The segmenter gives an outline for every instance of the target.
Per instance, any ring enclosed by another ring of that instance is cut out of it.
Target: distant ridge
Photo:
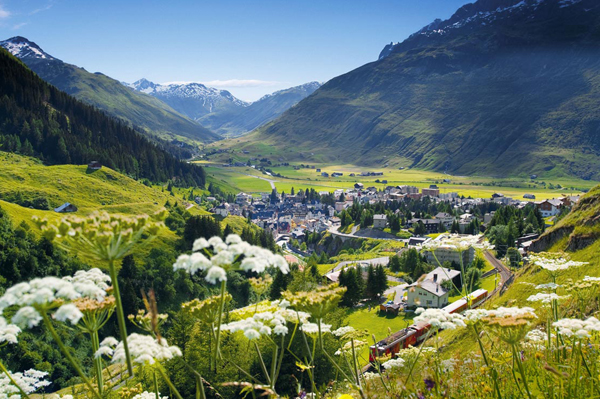
[[[35,43],[21,36],[17,36],[0,42],[0,45],[20,59],[44,80],[71,95],[108,113],[113,116],[123,119],[133,126],[139,127],[151,135],[172,139],[184,137],[205,142],[212,142],[220,137],[194,121],[182,115],[156,98],[129,90],[119,82],[101,73],[91,73],[82,68],[64,62],[50,55],[44,51]]]
[[[464,175],[477,174],[502,177],[515,175],[568,176],[600,180],[600,27],[600,3],[596,0],[481,0],[460,8],[449,20],[434,22],[402,42],[386,46],[380,59],[331,80],[275,121],[262,127],[245,141],[271,144],[287,151],[288,157],[309,160],[313,157],[322,161],[379,165],[386,164],[417,167]]]

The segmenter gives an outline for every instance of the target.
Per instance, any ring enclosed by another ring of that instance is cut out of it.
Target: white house
[[[227,217],[229,215],[229,211],[228,208],[229,208],[228,204],[224,203],[223,203],[214,208],[214,213],[218,215],[223,217]]]
[[[438,267],[431,272],[423,276],[415,283],[408,286],[407,291],[407,302],[408,306],[423,307],[431,307],[440,308],[448,305],[449,290],[447,290],[441,285],[446,281],[450,280],[460,275],[459,271]]]
[[[377,214],[373,216],[374,224],[374,228],[378,228],[383,229],[387,226],[387,216],[384,214]]]

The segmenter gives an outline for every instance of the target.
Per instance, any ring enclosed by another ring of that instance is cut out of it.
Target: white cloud
[[[24,26],[28,24],[27,22],[24,22],[16,24],[12,27],[13,30],[17,30]]]
[[[54,6],[53,1],[50,1],[47,5],[40,8],[35,9],[28,14],[32,15],[37,14],[37,13],[48,10]]]
[[[4,9],[2,5],[0,5],[0,19],[4,19],[8,18],[11,14],[10,12],[5,9]]]
[[[168,82],[162,83],[166,85],[171,84],[179,84],[200,83],[210,87],[219,88],[240,88],[263,87],[271,87],[276,86],[281,84],[281,82],[273,81],[256,80],[252,79],[247,80],[239,79],[231,79],[227,80],[199,81],[198,82],[190,81],[178,81]]]

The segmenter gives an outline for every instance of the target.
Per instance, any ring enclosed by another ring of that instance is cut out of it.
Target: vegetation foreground
[[[47,333],[77,375],[66,389],[47,397],[132,398],[295,397],[368,398],[409,397],[588,398],[600,395],[599,320],[591,315],[597,312],[600,277],[569,278],[588,268],[588,262],[569,260],[564,254],[542,253],[531,256],[528,271],[536,270],[538,284],[522,281],[533,292],[522,305],[468,310],[462,314],[450,314],[441,309],[418,309],[414,321],[430,324],[425,345],[401,350],[395,358],[377,358],[366,368],[360,350],[376,338],[343,323],[338,306],[347,288],[323,284],[305,292],[284,291],[277,301],[262,300],[274,282],[270,275],[280,276],[290,273],[290,266],[282,256],[253,245],[230,233],[224,241],[218,236],[194,240],[192,253],[179,255],[172,271],[203,279],[214,288],[211,295],[185,303],[170,322],[168,314],[161,314],[154,292],[142,292],[146,310],[128,317],[136,332],[129,332],[118,275],[122,260],[137,247],[144,246],[160,233],[166,211],[152,216],[129,217],[103,214],[61,220],[56,225],[40,219],[34,220],[42,236],[59,248],[95,261],[97,268],[76,271],[72,276],[37,278],[12,285],[0,298],[0,346],[18,345],[22,333],[35,328]],[[0,363],[0,398],[26,398],[50,385],[46,372],[32,369],[21,372],[10,371],[4,358]],[[235,309],[227,282],[232,272],[251,273],[250,283],[256,295],[251,305]],[[90,349],[88,358],[77,356],[64,340],[75,330],[84,334]],[[116,318],[115,338],[104,333],[113,314]],[[459,356],[451,355],[458,343],[474,343]]]

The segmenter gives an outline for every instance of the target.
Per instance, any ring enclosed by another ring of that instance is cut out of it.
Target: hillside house
[[[438,265],[443,264],[448,261],[455,264],[467,266],[475,259],[475,250],[473,247],[460,251],[454,245],[443,245],[430,250],[423,251],[423,254],[430,265]]]
[[[446,281],[451,280],[460,276],[460,271],[439,267],[429,273],[423,276],[415,283],[408,286],[407,291],[407,302],[408,306],[417,307],[429,307],[440,308],[448,305],[449,290],[447,290],[441,285]]]
[[[54,209],[55,212],[60,213],[68,213],[75,212],[79,209],[76,206],[70,203],[67,202],[62,205]]]
[[[560,199],[552,199],[534,203],[540,211],[543,217],[548,217],[555,216],[561,212],[559,211],[563,208],[564,204]]]
[[[323,177],[329,177],[329,174],[326,172],[322,172],[321,175]]]
[[[229,205],[225,203],[224,203],[217,206],[213,209],[213,213],[223,217],[227,217],[229,214]]]
[[[354,186],[354,188],[358,190],[362,190],[364,188],[364,184],[362,183],[355,183]]]
[[[373,224],[374,228],[383,229],[387,226],[387,216],[384,214],[377,214],[373,216],[374,226]]]
[[[96,161],[91,161],[88,165],[88,169],[93,170],[98,170],[102,168],[102,164],[100,162]]]

